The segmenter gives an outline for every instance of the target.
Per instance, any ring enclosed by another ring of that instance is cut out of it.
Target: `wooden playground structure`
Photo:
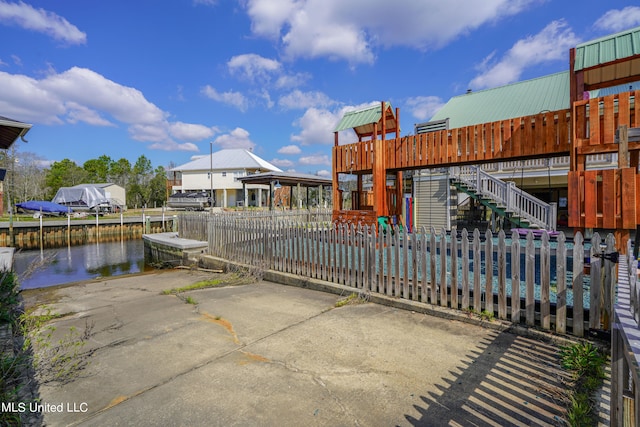
[[[378,217],[397,215],[402,191],[401,184],[403,171],[496,162],[500,161],[569,156],[568,190],[569,226],[576,230],[593,229],[606,229],[614,232],[618,249],[624,252],[631,232],[640,224],[640,198],[636,195],[640,184],[638,170],[640,142],[628,140],[628,129],[640,127],[640,91],[631,91],[587,100],[575,99],[579,73],[572,73],[572,105],[570,109],[542,112],[535,115],[402,137],[399,136],[399,109],[393,111],[388,103],[381,102],[379,120],[370,124],[352,127],[358,137],[358,142],[340,145],[337,131],[333,151],[333,179],[334,221],[351,223],[376,224]],[[618,152],[618,168],[604,170],[586,170],[586,156]],[[357,188],[352,195],[352,209],[342,209],[342,191],[339,187],[339,174],[351,174],[356,176]],[[372,176],[372,197],[363,197],[362,178],[366,173]],[[395,187],[387,186],[389,178],[395,178]]]

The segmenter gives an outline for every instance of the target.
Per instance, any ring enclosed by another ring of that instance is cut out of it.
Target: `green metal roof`
[[[574,70],[576,71],[607,63],[640,54],[640,27],[636,27],[628,30],[590,41],[577,45],[575,49],[575,57]]]
[[[382,116],[381,102],[377,104],[358,110],[348,112],[344,115],[334,131],[335,132],[349,129],[353,129],[379,122]],[[385,105],[385,109],[390,108],[390,103],[386,102]]]
[[[538,114],[543,111],[554,111],[570,108],[569,72],[567,71],[542,77],[482,91],[472,92],[451,98],[430,120],[433,121],[449,119],[449,129],[457,128],[495,121]]]

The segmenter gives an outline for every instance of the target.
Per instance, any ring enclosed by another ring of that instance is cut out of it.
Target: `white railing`
[[[514,214],[526,220],[531,224],[547,230],[556,230],[557,208],[556,204],[549,204],[516,187],[515,183],[503,181],[485,172],[481,168],[474,166],[451,167],[451,175],[453,179],[462,183],[477,194],[492,200],[507,212]]]
[[[569,169],[570,163],[570,156],[563,156],[544,159],[539,159],[517,160],[484,164],[480,167],[486,171],[497,173],[525,171],[540,171]],[[615,166],[617,161],[617,153],[606,153],[587,156],[587,169],[594,167],[610,166]]]

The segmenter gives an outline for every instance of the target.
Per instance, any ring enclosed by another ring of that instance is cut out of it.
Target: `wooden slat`
[[[601,132],[600,129],[601,128],[599,110],[599,101],[597,97],[593,99],[589,100],[589,145],[599,145]]]
[[[485,160],[486,144],[487,146],[485,128],[488,124],[483,124],[481,125],[476,125],[474,134],[475,148],[475,157],[476,161]]]
[[[480,232],[476,227],[473,234],[474,237],[473,242],[473,268],[474,272],[473,293],[473,307],[476,312],[482,312],[481,298],[482,294],[481,287],[481,265]]]
[[[437,267],[436,265],[437,255],[436,236],[435,229],[432,225],[430,228],[430,269],[431,267],[430,276],[430,302],[433,306],[437,304],[437,286],[436,277],[437,273],[436,271]]]
[[[523,132],[523,136],[521,142],[523,146],[522,149],[522,153],[527,156],[532,155],[536,146],[533,138],[534,134],[533,123],[533,116],[530,116],[522,119]]]
[[[636,224],[640,224],[640,197],[636,197]],[[636,174],[635,179],[636,185],[636,189],[640,189],[640,174]]]
[[[601,239],[599,233],[595,232],[591,242],[591,246],[590,257],[591,261],[590,266],[590,297],[589,320],[589,328],[594,329],[601,329],[600,320],[600,306],[602,297],[601,276],[602,262],[601,264],[601,259],[593,256],[600,253],[600,245]]]
[[[573,300],[573,335],[580,337],[584,337],[584,311],[583,294],[584,286],[583,282],[584,268],[584,250],[582,233],[577,232],[574,237],[573,260],[573,278],[572,282]]]
[[[443,227],[441,230],[439,246],[440,252],[440,280],[439,284],[440,294],[440,305],[444,307],[448,307],[448,295],[447,272],[447,252],[446,231]]]
[[[618,117],[617,126],[626,125],[631,128],[630,116],[631,114],[630,107],[630,94],[631,93],[628,92],[619,94],[618,103]]]
[[[451,269],[450,302],[451,308],[458,309],[458,283],[459,279],[458,266],[458,243],[456,235],[451,235],[451,253],[450,257],[451,261],[450,263]]]
[[[502,158],[509,158],[513,156],[513,147],[512,134],[511,123],[508,119],[501,122],[502,134],[502,145],[503,143],[502,152]]]
[[[540,285],[541,289],[540,304],[540,311],[541,327],[546,330],[551,329],[550,298],[550,251],[549,236],[547,232],[543,232],[541,237],[540,260]]]
[[[504,230],[500,230],[498,237],[498,319],[507,319],[507,305],[506,282],[506,247]]]
[[[494,159],[501,158],[501,149],[502,145],[501,136],[500,122],[494,122],[490,124],[490,129],[488,130],[488,134],[490,138],[490,157]]]
[[[529,326],[535,326],[535,297],[534,293],[535,279],[535,247],[532,231],[527,234],[525,253],[525,288],[526,292],[525,297],[525,308],[526,324]]]
[[[485,233],[485,310],[492,314],[495,312],[493,300],[493,235],[489,228]]]
[[[469,161],[468,148],[468,141],[467,136],[468,132],[468,128],[460,128],[458,133],[459,141],[459,155],[460,161],[465,162]]]
[[[634,100],[635,98],[634,107],[634,117],[632,121],[631,127],[640,127],[640,90],[636,90],[634,93]]]
[[[615,131],[614,103],[614,95],[610,95],[605,97],[604,98],[603,125],[603,132],[602,139],[605,144],[610,144],[614,143]]]
[[[637,211],[636,207],[638,202],[636,180],[636,172],[634,168],[625,168],[620,171],[621,175],[621,214],[622,228],[627,229],[635,229],[637,224],[636,219]]]
[[[581,178],[581,173],[579,172],[570,171],[568,174],[568,226],[578,228],[583,226],[582,211],[582,187],[580,186]]]
[[[602,221],[603,227],[611,229],[616,228],[616,202],[619,195],[618,189],[616,185],[616,170],[610,169],[601,171],[602,181]]]
[[[518,232],[514,231],[512,234],[511,257],[512,285],[511,321],[516,324],[520,322],[520,300],[521,302],[520,291],[521,278],[520,267],[521,263],[520,258],[521,249],[520,248],[520,237]]]
[[[397,234],[401,240],[402,248],[402,261],[403,269],[402,273],[403,287],[403,298],[410,299],[409,286],[409,273],[408,269],[410,264],[409,261],[409,253],[408,249],[409,245],[407,232],[407,228],[404,226],[402,230],[397,229]]]
[[[468,232],[466,228],[463,228],[461,236],[462,242],[462,287],[461,310],[468,310],[470,306],[470,302],[469,293],[470,289],[469,286],[469,272],[471,271],[470,267],[469,258],[469,245]]]
[[[421,253],[424,249],[424,247],[420,245],[420,235],[414,231],[415,244],[414,248],[411,252],[412,278],[411,282],[412,284],[412,300],[417,301],[419,300],[418,281],[418,271],[420,263]],[[409,246],[408,242],[405,240],[405,246]]]
[[[428,265],[428,246],[427,233],[425,227],[423,226],[420,233],[421,239],[421,271],[421,302],[426,303],[428,302],[428,271],[427,273]]]
[[[452,129],[451,132],[451,144],[453,147],[453,156],[458,159],[462,158],[462,154],[460,151],[461,148],[459,144],[460,138],[460,134],[459,129]],[[435,164],[435,162],[430,162],[429,165],[431,165]]]
[[[557,285],[556,300],[556,332],[560,334],[566,334],[566,320],[567,315],[566,294],[567,290],[566,281],[567,252],[565,243],[566,239],[564,232],[562,232],[557,236],[556,259],[556,281]]]
[[[523,137],[522,120],[521,118],[516,118],[512,120],[513,124],[512,139],[513,145],[513,149],[512,156],[519,156],[523,155],[523,150],[522,141]]]
[[[584,226],[588,228],[597,228],[597,205],[598,207],[597,198],[597,179],[598,171],[590,171],[584,171],[584,201],[583,210],[585,218],[584,219]]]

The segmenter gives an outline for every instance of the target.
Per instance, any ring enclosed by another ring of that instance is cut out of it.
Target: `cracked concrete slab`
[[[25,291],[26,304],[48,300],[53,312],[74,314],[55,321],[56,333],[93,322],[93,334],[86,348],[92,352],[88,367],[67,384],[48,383],[40,386],[42,402],[71,404],[84,410],[45,413],[46,425],[173,425],[195,426],[271,425],[275,426],[324,425],[378,426],[387,425],[560,425],[563,412],[560,394],[567,375],[558,368],[557,348],[552,344],[456,321],[369,303],[334,308],[340,296],[266,282],[188,292],[197,304],[188,304],[174,295],[161,295],[161,290],[184,286],[211,276],[204,272],[172,271],[94,282],[52,290],[48,298]]]

